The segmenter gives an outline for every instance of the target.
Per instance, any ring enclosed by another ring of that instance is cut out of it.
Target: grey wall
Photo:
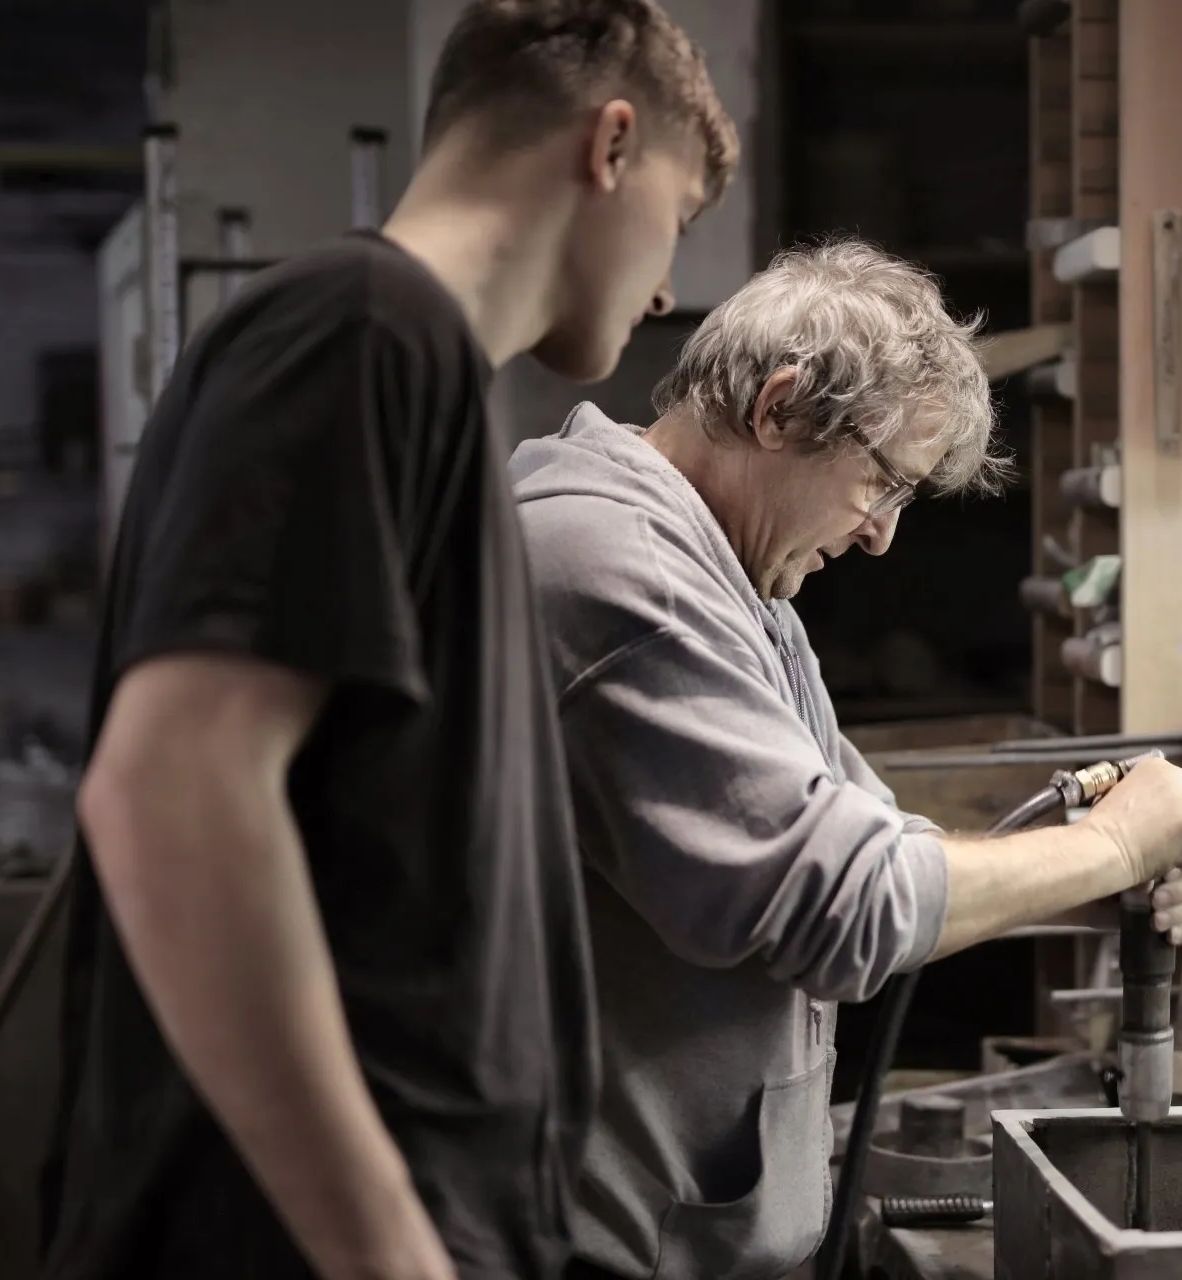
[[[268,257],[291,254],[348,226],[350,210],[349,128],[358,125],[384,128],[389,134],[385,189],[388,204],[405,183],[410,159],[410,78],[408,25],[410,0],[170,0],[158,10],[158,54],[153,65],[152,117],[179,125],[178,173],[180,182],[182,253],[214,253],[218,206],[244,206],[252,212],[254,251]]]

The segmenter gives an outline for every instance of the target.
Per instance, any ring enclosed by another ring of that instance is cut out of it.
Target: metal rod
[[[250,228],[251,224],[250,214],[246,209],[234,207],[223,207],[218,210],[219,250],[223,258],[240,265],[250,258],[251,242]],[[249,269],[242,265],[239,269],[220,273],[218,281],[220,302],[224,306],[246,282],[250,274]]]
[[[1126,1180],[1124,1214],[1124,1221],[1126,1228],[1134,1229],[1138,1216],[1139,1195],[1138,1168],[1139,1146],[1136,1130],[1141,1126],[1131,1125],[1126,1129]]]
[[[929,751],[903,752],[875,756],[875,766],[882,770],[909,771],[936,768],[980,768],[1043,764],[1077,764],[1096,761],[1112,751],[1099,748],[1083,748],[1076,750],[1055,748],[1039,752],[1031,751],[1019,752],[983,751],[970,753]],[[1160,746],[1166,758],[1182,756],[1182,739],[1157,739],[1153,744]]]
[[[1081,1001],[1114,1002],[1124,999],[1124,987],[1101,987],[1053,990],[1050,994],[1051,1003],[1068,1003]],[[1172,995],[1182,994],[1182,988],[1175,987],[1170,990]]]
[[[1116,930],[1115,925],[1110,927],[1080,924],[1063,925],[1055,924],[1036,924],[1017,927],[997,935],[997,939],[1006,939],[1036,937],[1059,937],[1113,935]]]
[[[387,141],[387,134],[383,129],[356,127],[350,132],[351,150],[352,197],[352,226],[356,229],[377,229],[383,221],[384,201],[382,186],[382,159]]]
[[[155,403],[169,378],[181,344],[176,152],[177,132],[173,126],[159,125],[146,130],[144,152],[145,176],[145,258],[147,282],[145,315],[149,348],[151,401]]]
[[[1175,733],[1141,734],[1112,734],[1033,738],[1001,741],[992,745],[990,749],[997,752],[1036,753],[1041,750],[1068,749],[1101,750],[1159,746],[1182,743],[1182,729]]]
[[[1154,1230],[1152,1207],[1153,1175],[1152,1142],[1152,1126],[1146,1122],[1135,1125],[1134,1148],[1135,1152],[1134,1211],[1132,1227],[1146,1231]]]

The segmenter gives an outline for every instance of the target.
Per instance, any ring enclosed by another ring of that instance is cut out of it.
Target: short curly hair
[[[1010,459],[997,446],[988,380],[975,341],[982,317],[959,322],[946,311],[937,282],[923,269],[855,239],[836,239],[779,253],[766,269],[711,312],[683,346],[674,369],[654,388],[653,403],[659,413],[686,408],[713,439],[750,438],[754,405],[766,380],[779,369],[792,366],[797,370],[785,408],[818,445],[836,444],[859,428],[874,446],[882,446],[910,424],[919,410],[937,418],[930,440],[943,448],[930,480],[937,492],[997,491],[1013,472]]]
[[[481,111],[497,143],[525,146],[600,98],[637,96],[652,112],[659,128],[697,132],[705,145],[707,200],[719,198],[737,164],[739,146],[735,126],[719,100],[701,51],[655,0],[475,0],[466,7],[446,41],[432,78],[422,140],[426,152],[459,118]]]

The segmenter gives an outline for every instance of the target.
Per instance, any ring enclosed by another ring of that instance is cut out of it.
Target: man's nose
[[[874,556],[881,556],[890,548],[898,523],[900,511],[896,510],[877,517],[868,517],[854,533],[854,538],[863,551]]]

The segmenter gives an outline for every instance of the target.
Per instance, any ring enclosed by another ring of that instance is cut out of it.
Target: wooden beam
[[[1109,277],[1119,270],[1119,257],[1120,235],[1118,226],[1105,226],[1090,232],[1064,245],[1056,251],[1054,258],[1054,274],[1057,279],[1065,283],[1092,281]]]
[[[1071,325],[1067,323],[1036,325],[1028,328],[1006,331],[986,337],[981,343],[980,358],[990,381],[998,381],[1037,364],[1056,358],[1066,349],[1071,337]]]
[[[1182,78],[1178,73],[1178,50],[1182,48],[1182,4],[1175,0],[1122,0],[1120,7],[1120,186],[1121,268],[1119,281],[1121,386],[1120,419],[1124,489],[1121,516],[1124,681],[1122,689],[1122,729],[1131,732],[1176,730],[1182,723],[1182,583],[1178,569],[1182,538],[1182,457],[1161,451],[1157,442],[1154,395],[1153,217],[1156,210],[1182,206],[1182,147],[1178,142],[1178,121],[1182,113]]]

